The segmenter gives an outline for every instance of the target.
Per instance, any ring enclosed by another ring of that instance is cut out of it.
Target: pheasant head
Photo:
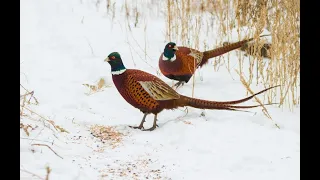
[[[111,71],[112,75],[118,75],[123,73],[127,70],[126,69],[122,61],[120,54],[117,52],[113,52],[108,55],[108,56],[104,61],[109,63],[111,67]]]
[[[166,60],[174,61],[176,58],[175,53],[178,49],[178,48],[174,42],[169,42],[165,47],[163,55],[163,60],[167,61]]]

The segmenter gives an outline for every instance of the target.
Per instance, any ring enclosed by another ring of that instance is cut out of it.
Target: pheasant
[[[177,46],[174,42],[169,42],[165,47],[164,52],[160,55],[159,62],[159,68],[163,75],[170,79],[179,81],[175,85],[177,89],[181,85],[188,82],[198,67],[201,67],[208,62],[208,59],[221,55],[233,50],[241,47],[248,42],[253,40],[253,38],[249,38],[251,39],[244,40],[229,44],[223,46],[218,48],[202,52],[198,50],[186,47]],[[263,35],[259,37],[270,36],[268,35]]]
[[[109,63],[111,67],[112,79],[118,91],[126,101],[134,107],[140,110],[144,114],[140,125],[136,127],[130,126],[131,128],[135,128],[146,131],[146,130],[151,131],[157,127],[156,123],[158,114],[165,109],[174,109],[181,107],[188,106],[201,109],[213,109],[222,110],[241,111],[237,109],[258,107],[262,105],[244,106],[235,106],[235,105],[249,100],[255,96],[275,87],[267,88],[249,97],[238,100],[221,102],[217,101],[210,101],[193,98],[182,95],[178,93],[168,85],[156,76],[140,70],[132,69],[126,69],[118,52],[112,52],[104,61]],[[153,126],[148,129],[144,129],[143,125],[148,114],[154,114]]]

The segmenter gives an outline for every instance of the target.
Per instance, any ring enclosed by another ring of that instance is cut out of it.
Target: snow
[[[157,73],[158,58],[165,45],[165,20],[161,8],[145,11],[141,20],[135,28],[133,21],[129,21],[131,31],[129,30],[122,5],[123,1],[117,1],[115,15],[112,19],[112,12],[107,13],[105,1],[100,1],[98,7],[93,0],[25,0],[20,2],[21,32],[20,50],[21,58],[21,84],[29,90],[34,90],[34,96],[39,100],[39,105],[30,105],[30,109],[65,129],[70,133],[56,131],[43,120],[39,121],[33,113],[34,119],[23,117],[21,123],[39,126],[31,131],[29,137],[21,128],[20,153],[21,179],[31,179],[32,175],[27,171],[44,178],[46,174],[46,165],[52,170],[48,178],[52,180],[87,179],[196,179],[216,179],[220,180],[243,179],[277,180],[290,179],[300,179],[300,108],[296,107],[293,112],[270,105],[268,110],[274,121],[267,118],[259,108],[251,109],[252,113],[204,110],[206,116],[201,116],[202,110],[188,108],[188,114],[183,108],[173,111],[164,111],[158,115],[158,128],[150,133],[129,128],[128,125],[138,125],[144,115],[124,100],[113,85],[109,65],[103,61],[109,53],[116,51],[120,53],[126,67],[139,69],[154,74],[172,86],[172,81]],[[223,66],[215,73],[213,66],[209,64],[196,72],[194,97],[211,100],[233,100],[248,96],[236,73],[230,73]],[[92,135],[90,130],[95,125],[110,126],[122,134],[121,139],[115,145],[106,140],[103,144],[100,139]],[[100,78],[104,78],[107,86],[98,92],[87,96],[88,88],[82,84],[95,84]],[[179,93],[192,96],[192,82],[178,89]],[[231,67],[238,68],[236,52],[229,52]],[[154,115],[149,115],[144,127],[151,127]],[[55,155],[48,147],[31,144],[46,144],[60,156]],[[263,88],[258,86],[251,88],[256,92]],[[150,7],[147,3],[139,9]],[[281,128],[274,127],[275,121]],[[254,100],[245,104],[255,104]]]

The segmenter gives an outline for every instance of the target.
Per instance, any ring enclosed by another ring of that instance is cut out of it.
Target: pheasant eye
[[[173,46],[169,45],[168,47],[171,48]]]
[[[115,59],[115,56],[112,56],[111,59]]]

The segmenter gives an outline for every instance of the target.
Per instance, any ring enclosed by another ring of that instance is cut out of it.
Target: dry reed
[[[166,22],[165,40],[177,42],[180,45],[188,46],[194,48],[206,50],[221,46],[226,39],[230,38],[230,33],[236,31],[238,34],[238,40],[250,37],[254,37],[258,40],[241,48],[250,56],[246,57],[243,52],[235,50],[238,57],[238,67],[236,67],[240,74],[248,74],[248,86],[257,85],[265,88],[281,84],[280,88],[271,90],[264,94],[264,99],[266,98],[269,103],[276,98],[280,100],[279,107],[288,106],[291,110],[300,103],[300,2],[297,0],[260,0],[256,1],[252,0],[182,0],[178,1],[170,0],[163,1],[147,0],[126,0],[121,9],[124,13],[126,17],[126,26],[131,34],[131,27],[139,26],[140,23],[145,23],[145,33],[147,27],[144,16],[153,16],[158,17],[164,14],[164,19]],[[225,66],[231,74],[231,71],[230,52],[225,55],[214,58],[213,65],[216,72],[221,66]],[[140,50],[144,52],[144,62],[148,64],[147,59],[151,59],[147,53],[146,40],[141,48],[142,42],[136,42]],[[270,44],[257,37],[265,30],[270,32],[272,39]],[[115,17],[115,0],[106,0],[107,4],[107,11],[113,13],[112,16]],[[246,27],[244,38],[241,32]]]
[[[286,105],[291,109],[300,102],[300,94],[299,90],[300,86],[300,2],[297,0],[275,0],[265,1],[261,0],[257,1],[249,0],[233,0],[229,1],[225,0],[187,0],[175,1],[167,0],[167,10],[166,14],[167,18],[167,30],[166,37],[167,41],[171,41],[172,39],[182,45],[186,45],[197,49],[202,42],[204,48],[210,48],[207,43],[212,41],[214,35],[216,39],[216,46],[220,45],[223,38],[229,35],[231,31],[236,30],[238,32],[239,40],[243,39],[240,34],[242,27],[248,27],[246,33],[247,37],[256,37],[265,30],[269,31],[272,37],[272,43],[268,50],[269,59],[263,57],[262,51],[266,42],[259,40],[253,43],[250,48],[251,54],[249,58],[249,68],[244,65],[248,59],[240,53],[237,53],[239,57],[239,68],[240,74],[245,73],[249,73],[248,86],[254,83],[267,87],[281,85],[280,90],[274,89],[265,94],[269,104],[276,97],[280,99],[280,106]],[[218,57],[218,61],[214,62],[215,69],[219,65],[224,62]],[[225,55],[228,58],[227,67],[229,70],[229,56]],[[213,32],[212,28],[217,28],[218,32]]]

